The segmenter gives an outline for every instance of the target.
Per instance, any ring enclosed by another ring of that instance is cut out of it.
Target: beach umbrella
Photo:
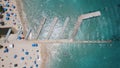
[[[16,7],[13,5],[12,6],[15,10]]]
[[[32,46],[33,47],[38,47],[38,44],[37,43],[33,43]]]
[[[35,44],[36,47],[38,47],[38,44]]]
[[[21,60],[24,60],[24,57],[21,57]]]
[[[9,7],[9,4],[7,2],[6,7]]]
[[[25,52],[25,55],[29,55],[29,52]]]
[[[10,16],[10,14],[8,13],[6,13],[6,16]]]
[[[9,49],[7,48],[5,48],[4,53],[9,52]]]
[[[9,20],[11,18],[7,17],[6,16],[6,20]]]
[[[15,60],[17,57],[17,55],[14,55]]]
[[[38,67],[38,64],[36,64],[36,67]]]
[[[7,8],[3,8],[4,11],[7,11]]]
[[[35,47],[35,44],[33,42],[32,47]]]

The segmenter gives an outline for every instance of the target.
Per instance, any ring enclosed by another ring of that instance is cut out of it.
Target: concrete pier
[[[76,41],[65,39],[61,39],[63,40],[43,40],[33,41],[31,42],[42,43],[78,43],[83,44],[83,43],[87,44],[91,43],[95,44],[93,43],[112,43],[112,41],[110,40],[74,40]]]
[[[70,19],[71,18],[67,17],[64,23],[64,25],[60,34],[60,38],[62,38],[62,34],[63,34],[67,26]]]
[[[10,28],[7,33],[5,38],[4,42],[7,42],[8,38],[9,37],[12,30],[11,28]]]
[[[96,17],[101,15],[100,11],[95,11],[97,12],[94,12],[86,14],[80,15],[78,18],[78,20],[74,27],[73,33],[72,34],[71,38],[73,41],[75,37],[82,22],[82,20],[87,19],[92,17]]]
[[[26,35],[25,38],[25,40],[28,40],[29,36],[32,31],[32,29],[29,29],[29,30]]]
[[[38,40],[39,36],[44,25],[46,20],[45,16],[40,23],[41,23],[38,29],[37,33],[36,40]]]
[[[89,14],[84,14],[80,16],[82,20],[83,19],[87,19],[93,17],[101,16],[101,12],[99,11],[95,11],[97,12],[87,13]]]
[[[56,24],[58,20],[58,19],[59,18],[55,17],[52,22],[51,27],[50,25],[50,30],[49,31],[46,39],[48,40],[52,34],[53,31]]]
[[[22,29],[18,30],[18,31],[16,39],[18,39],[18,36],[22,34]]]

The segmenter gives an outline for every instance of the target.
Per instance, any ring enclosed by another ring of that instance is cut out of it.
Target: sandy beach
[[[13,67],[22,68],[28,67],[31,68],[45,68],[46,63],[49,55],[48,56],[47,48],[47,44],[43,44],[36,42],[26,40],[22,39],[20,40],[16,40],[17,34],[12,34],[8,39],[9,42],[0,44],[4,46],[3,47],[0,51],[0,68],[4,67],[5,68],[15,68]],[[17,30],[19,30],[19,24],[22,27],[23,31],[23,35],[25,36],[27,32],[27,27],[28,27],[27,23],[24,19],[23,12],[22,14],[23,10],[22,5],[22,0],[18,0],[14,1],[15,0],[10,0],[9,2],[2,0],[2,4],[5,6],[7,2],[10,6],[11,8],[11,5],[13,5],[17,8],[13,9],[12,13],[14,13],[18,16],[16,18],[15,16],[16,25],[14,25],[15,24],[10,22],[14,22],[14,18],[13,20],[14,16],[13,18],[11,14],[10,16],[10,20],[6,20],[5,18],[8,16],[5,16],[4,21],[8,24],[6,25],[12,25],[12,27],[16,29]],[[4,15],[8,13],[11,13],[11,11],[6,11]],[[39,46],[35,46],[34,48],[33,44],[37,44]],[[9,7],[7,8],[8,10],[9,8]],[[13,44],[14,46],[14,47],[12,46]]]

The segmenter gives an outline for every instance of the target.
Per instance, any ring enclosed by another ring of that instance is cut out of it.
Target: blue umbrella
[[[14,58],[17,58],[17,55],[14,55]]]
[[[15,10],[16,7],[13,5],[12,6]]]
[[[29,55],[29,52],[25,52],[25,55]]]
[[[9,4],[7,2],[6,7],[9,7]]]
[[[36,47],[38,47],[38,44],[35,44]]]
[[[9,12],[8,14],[7,12],[6,16],[10,16]]]
[[[5,48],[4,53],[9,52],[9,49],[7,48]]]
[[[24,57],[21,57],[21,60],[24,60]]]
[[[36,67],[38,67],[38,64],[36,64]]]
[[[7,8],[3,8],[4,11],[7,11]]]
[[[11,18],[7,17],[6,16],[6,20],[9,20]]]
[[[32,47],[35,47],[35,44],[33,42]]]

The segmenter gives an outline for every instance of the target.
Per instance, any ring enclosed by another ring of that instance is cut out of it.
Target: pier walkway
[[[33,29],[29,29],[29,30],[25,38],[25,40],[29,40],[30,42],[41,43],[46,43],[44,44],[49,43],[80,43],[80,44],[84,43],[88,44],[89,43],[110,43],[113,41],[111,40],[74,40],[75,37],[81,24],[83,20],[93,17],[96,17],[101,15],[100,11],[95,11],[97,12],[94,12],[86,14],[80,15],[78,18],[78,20],[75,25],[74,28],[72,35],[70,39],[65,39],[55,40],[49,39],[51,36],[54,30],[54,28],[58,20],[58,18],[56,17],[54,18],[50,26],[50,28],[47,36],[45,40],[38,40],[38,38],[45,23],[46,19],[47,18],[43,18],[43,20],[41,20],[41,23],[38,29],[37,34],[38,32],[36,39],[34,40],[30,40],[28,39],[30,34],[32,30]],[[66,27],[67,26],[70,19],[71,18],[67,17],[64,23],[61,33],[62,35],[65,31]],[[6,35],[6,41],[8,38],[9,34],[11,30],[9,30],[8,33],[8,35]],[[4,28],[6,27],[2,27],[0,28]],[[9,27],[8,25],[7,27]],[[61,35],[60,36],[61,38]]]
[[[100,11],[95,11],[97,12],[94,12],[86,14],[80,15],[78,18],[78,20],[74,27],[74,28],[71,38],[72,39],[74,40],[75,37],[81,24],[84,19],[87,19],[92,17],[96,17],[101,15]]]
[[[64,23],[62,30],[60,34],[60,38],[62,38],[62,34],[64,34],[64,32],[67,26],[70,19],[71,18],[67,17]]]
[[[37,34],[36,40],[38,40],[39,36],[44,25],[46,20],[45,16],[42,21],[39,23],[41,23],[38,29]]]
[[[63,40],[40,40],[34,41],[32,42],[41,43],[78,43],[82,44],[83,43],[87,44],[92,43],[112,43],[112,41],[110,40],[74,40],[76,41],[65,39],[61,39]],[[31,39],[31,41],[32,41],[32,40]]]
[[[58,20],[58,18],[56,16],[53,20],[51,25],[46,39],[48,40],[52,34],[53,31],[56,24]]]

